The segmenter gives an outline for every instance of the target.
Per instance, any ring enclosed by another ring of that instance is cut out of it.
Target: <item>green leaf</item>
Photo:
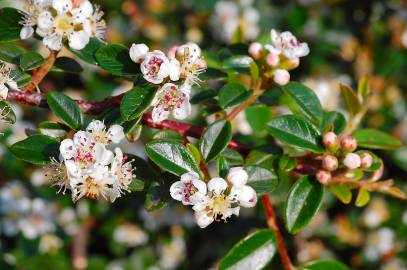
[[[3,62],[11,63],[17,65],[19,65],[20,58],[26,51],[25,49],[21,47],[14,44],[8,43],[4,43],[6,44],[0,44],[0,60],[5,61]]]
[[[370,192],[367,190],[363,188],[360,188],[356,199],[355,205],[358,207],[362,207],[364,206],[369,202],[370,198]]]
[[[22,17],[18,10],[13,8],[2,8],[4,9],[0,9],[0,41],[12,41],[19,40],[20,38],[20,32],[22,27],[23,26],[18,23],[21,21],[21,17]]]
[[[219,266],[219,270],[233,269],[234,270],[251,270],[264,269],[270,262],[274,256],[276,252],[277,248],[277,240],[275,235],[272,230],[264,229],[255,232],[249,235],[237,243],[228,253],[222,260]]]
[[[67,57],[58,57],[56,60],[52,69],[52,71],[57,72],[77,73],[79,73],[83,71],[83,69],[81,65],[75,60],[71,58]]]
[[[147,191],[144,206],[147,211],[155,211],[160,209],[164,207],[170,199],[168,189],[169,191],[169,187],[168,187],[164,184],[156,182],[153,182],[149,187]]]
[[[0,115],[1,121],[10,124],[14,124],[16,121],[16,116],[13,110],[12,109],[5,101],[1,100],[0,103]]]
[[[241,154],[237,151],[227,148],[225,148],[221,153],[220,155],[225,158],[225,159],[231,167],[232,166],[238,166],[243,164],[243,158]]]
[[[83,122],[82,115],[79,106],[70,98],[62,93],[58,92],[52,92],[47,95],[47,100],[48,104],[57,117],[61,120],[72,129],[77,130],[82,126]]]
[[[103,41],[102,43],[99,39],[92,37],[94,38],[91,38],[88,44],[81,50],[77,50],[71,49],[68,45],[67,47],[71,52],[84,61],[91,64],[95,65],[99,64],[98,63],[95,56],[97,50],[103,46]]]
[[[50,121],[43,121],[45,122],[41,122],[38,126],[38,130],[41,134],[56,138],[61,138],[66,136],[68,127],[65,126],[59,123],[54,122]]]
[[[18,158],[25,161],[38,165],[45,165],[50,162],[50,158],[53,157],[58,158],[59,152],[59,142],[54,138],[49,136],[43,135],[34,135],[25,139],[14,144],[10,147],[10,151]]]
[[[187,148],[190,152],[194,158],[195,162],[195,163],[199,165],[201,163],[201,159],[202,159],[199,149],[193,144],[189,143],[187,144]]]
[[[349,114],[351,118],[359,112],[361,111],[362,107],[362,106],[356,92],[351,88],[348,86],[341,84],[340,83],[340,88],[344,101],[346,107]]]
[[[230,122],[223,120],[218,120],[208,126],[201,138],[199,145],[200,150],[205,161],[208,162],[214,159],[226,148],[232,137],[232,131]]]
[[[223,178],[225,178],[227,176],[229,169],[229,165],[225,157],[221,156],[220,155],[217,159],[217,163],[218,175]]]
[[[19,59],[21,69],[25,70],[26,71],[38,68],[39,67],[44,63],[45,59],[39,54],[35,52],[28,52],[21,55],[20,60]]]
[[[205,72],[200,75],[200,78],[203,80],[213,80],[222,79],[227,77],[227,73],[226,73],[219,69],[209,67],[209,68],[206,69]]]
[[[156,140],[175,141],[182,143],[184,140],[184,139],[178,132],[171,130],[160,130],[155,133],[154,132],[153,139]]]
[[[361,77],[358,83],[358,94],[364,99],[369,95],[370,91],[367,77],[366,76],[362,76],[364,77]]]
[[[306,176],[297,181],[292,187],[288,195],[286,203],[285,212],[285,218],[287,230],[291,233],[296,233],[303,229],[312,219],[315,215],[321,206],[324,192],[323,188],[316,180]]]
[[[241,55],[237,56],[233,56],[227,59],[223,62],[223,68],[227,70],[237,72],[237,73],[250,74],[250,70],[251,64],[254,60],[252,58],[246,55]]]
[[[348,204],[351,202],[352,198],[352,194],[350,186],[342,184],[336,184],[331,186],[330,185],[329,189],[339,200],[346,204]]]
[[[396,138],[389,134],[379,130],[373,129],[361,129],[354,132],[353,135],[357,140],[358,146],[371,149],[379,149],[394,150],[402,147],[402,142]]]
[[[273,115],[272,108],[267,106],[261,105],[258,105],[254,106],[250,106],[245,109],[245,114],[247,122],[249,123],[253,131],[259,133],[266,133],[267,131],[267,122],[270,121]]]
[[[277,176],[273,170],[266,169],[259,166],[251,165],[253,166],[248,166],[244,167],[249,176],[247,184],[255,189],[256,193],[259,195],[273,191],[276,187],[278,182],[278,180]]]
[[[320,124],[320,129],[322,133],[325,133],[332,130],[332,131],[338,135],[342,133],[346,127],[346,120],[342,113],[334,111],[330,111],[325,113],[324,114],[323,120],[321,126]]]
[[[304,85],[300,83],[296,82],[291,82],[286,85],[282,87],[284,93],[294,100],[299,107],[300,107],[303,112],[305,116],[317,123],[321,123],[323,116],[323,110],[319,100],[316,94],[311,89]]]
[[[277,155],[281,155],[282,153],[281,148],[278,147],[273,145],[261,145],[251,150],[245,161],[245,165],[258,165],[265,168],[272,169],[273,169],[274,164],[273,164],[275,159]]]
[[[293,146],[307,150],[318,153],[321,153],[325,150],[321,144],[320,134],[316,127],[309,122],[305,119],[299,116],[291,115],[283,115],[274,118],[268,123],[268,127],[271,134],[277,139],[290,146]]]
[[[246,90],[244,86],[239,83],[235,83],[233,82],[225,85],[220,89],[219,94],[219,102],[222,108],[227,108],[235,106],[242,103],[248,99],[252,94],[252,92]]]
[[[120,106],[120,110],[122,115],[125,120],[131,120],[139,117],[149,108],[152,101],[156,93],[155,87],[150,85],[146,86],[138,86],[130,90],[124,97]]]
[[[299,269],[300,270],[352,270],[340,262],[333,260],[329,260],[331,259],[327,260],[321,260],[310,262],[307,263],[300,266]]]
[[[139,67],[130,59],[129,52],[128,48],[122,45],[118,44],[109,44],[103,46],[96,51],[96,58],[99,65],[104,69],[110,72],[114,75],[119,75],[123,76],[128,75],[134,75],[139,73]]]
[[[190,171],[194,171],[199,173],[199,169],[192,154],[187,150],[185,146],[180,143],[176,142],[168,141],[154,141],[147,144],[145,149],[148,157],[155,163],[163,169],[168,171],[174,174],[179,176],[185,173]]]

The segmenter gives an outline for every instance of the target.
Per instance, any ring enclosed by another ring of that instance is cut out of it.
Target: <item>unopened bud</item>
[[[249,50],[248,50],[250,55],[255,59],[259,59],[262,55],[264,51],[263,47],[260,43],[256,42],[254,42],[250,44]]]
[[[232,167],[234,168],[230,168],[228,173],[226,177],[229,182],[234,186],[239,187],[244,186],[247,182],[248,178],[248,174],[247,173],[243,168],[244,167]]]
[[[343,161],[343,163],[347,168],[351,169],[355,169],[360,167],[361,165],[361,160],[358,154],[352,153],[347,153]]]
[[[331,180],[332,176],[330,172],[325,170],[318,170],[316,174],[316,178],[320,183],[325,185],[326,184]]]
[[[323,144],[327,149],[331,150],[335,150],[338,146],[338,140],[337,135],[333,132],[327,132],[323,137]]]
[[[298,58],[291,58],[293,59],[289,59],[288,64],[288,68],[291,69],[289,70],[294,69],[298,67],[300,63],[300,59]]]
[[[278,54],[274,53],[269,53],[266,57],[266,61],[267,65],[272,66],[270,67],[275,67],[279,64],[280,60],[280,58]]]
[[[361,162],[360,167],[366,169],[370,167],[373,163],[373,157],[368,153],[362,153],[361,155],[360,153],[360,158]]]
[[[167,53],[167,57],[170,59],[172,59],[176,58],[176,54],[177,52],[178,46],[172,46]]]
[[[290,80],[290,75],[288,71],[283,69],[276,69],[273,74],[273,78],[274,82],[278,84],[279,85],[283,86],[287,84]]]
[[[133,44],[130,49],[130,57],[134,62],[138,63],[142,61],[149,50],[148,46],[144,44]]]
[[[347,152],[353,152],[357,147],[357,143],[356,139],[352,136],[349,135],[342,138],[340,143],[342,150],[346,151]]]
[[[337,169],[338,167],[338,161],[336,157],[331,155],[325,155],[322,160],[322,164],[323,168],[329,171],[333,171]]]

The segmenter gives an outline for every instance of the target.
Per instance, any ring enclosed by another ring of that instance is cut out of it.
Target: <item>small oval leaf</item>
[[[234,83],[229,83],[225,85],[220,89],[219,94],[219,104],[220,104],[222,108],[227,108],[235,106],[242,103],[243,102],[249,98],[252,94],[252,92],[248,91],[247,91],[245,87],[239,83],[236,83],[232,82]]]
[[[276,187],[278,182],[278,180],[277,176],[274,171],[258,166],[253,165],[251,166],[246,166],[245,169],[249,176],[247,184],[255,189],[256,193],[259,195],[273,191]]]
[[[354,132],[353,135],[357,140],[358,146],[371,149],[379,149],[392,150],[400,148],[402,145],[401,141],[389,134],[379,130],[373,129],[361,129]]]
[[[333,260],[319,260],[317,261],[309,262],[300,266],[299,269],[302,270],[328,270],[326,269],[333,270],[351,270],[348,267],[340,262]]]
[[[208,162],[216,158],[218,154],[220,154],[226,147],[230,141],[232,137],[232,133],[231,126],[230,122],[223,120],[218,120],[207,127],[200,141],[199,147],[201,152],[204,159]]]
[[[122,115],[125,120],[130,120],[134,119],[138,117],[142,114],[149,108],[152,101],[154,97],[156,92],[153,86],[139,86],[130,90],[124,97],[120,106],[120,110]]]
[[[59,92],[52,92],[47,95],[47,101],[51,109],[59,119],[63,121],[67,125],[71,128],[75,130],[79,129],[82,125],[83,120],[81,112],[79,106],[71,99],[67,96]]]
[[[38,165],[44,165],[50,162],[50,157],[58,158],[59,152],[59,142],[54,138],[49,136],[43,135],[34,135],[25,139],[14,144],[10,147],[10,151],[18,158],[25,161]]]
[[[122,45],[118,44],[109,44],[101,47],[97,50],[95,55],[98,63],[102,68],[110,72],[114,75],[134,75],[139,73],[139,69],[137,65],[130,59],[129,52],[128,48]]]

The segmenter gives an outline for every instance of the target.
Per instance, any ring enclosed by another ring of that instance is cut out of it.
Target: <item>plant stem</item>
[[[34,90],[44,78],[46,76],[53,66],[58,55],[59,51],[55,51],[51,50],[49,56],[47,60],[38,70],[34,71],[32,75],[31,82],[22,88],[21,87],[21,91],[25,92],[29,92]]]
[[[271,203],[269,194],[264,194],[262,198],[263,204],[265,209],[267,221],[268,226],[275,232],[277,238],[278,244],[278,248],[284,270],[293,270],[294,268],[288,255],[288,253],[285,246],[283,237],[277,223],[276,217],[273,210]]]

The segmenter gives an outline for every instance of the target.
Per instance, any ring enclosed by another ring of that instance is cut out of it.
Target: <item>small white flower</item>
[[[271,36],[271,40],[272,44],[264,46],[271,51],[276,51],[280,54],[282,54],[286,57],[290,59],[302,57],[308,55],[310,50],[307,43],[298,41],[297,39],[291,32],[287,31],[280,33],[273,29],[272,29],[270,34]]]
[[[199,179],[199,175],[193,172],[189,172],[181,175],[181,180],[176,182],[171,185],[170,189],[170,193],[173,199],[180,201],[185,205],[192,205],[196,203],[202,199],[202,197],[206,195],[207,190],[206,183]]]
[[[350,169],[354,169],[359,168],[361,164],[361,160],[359,155],[354,153],[347,153],[343,161],[343,163],[346,167]]]
[[[232,187],[231,194],[232,194],[236,197],[239,204],[241,206],[248,208],[254,207],[257,203],[257,195],[255,190],[251,187],[247,185],[243,185],[245,186],[236,187]]]
[[[188,43],[177,48],[176,54],[176,58],[178,59],[180,64],[179,69],[179,73],[180,71],[179,77],[185,79],[185,85],[191,86],[200,82],[199,75],[203,73],[206,69],[206,62],[202,59],[201,54],[201,49],[197,44],[193,43]]]
[[[162,83],[164,79],[168,77],[170,73],[169,63],[168,59],[163,52],[157,50],[147,53],[141,65],[141,70],[146,80],[154,84],[158,84]]]
[[[287,84],[290,80],[290,75],[288,71],[283,69],[276,69],[273,74],[273,78],[274,82],[278,84],[279,85],[283,86]]]
[[[244,186],[247,182],[248,178],[248,174],[247,173],[243,168],[244,167],[232,167],[234,168],[230,168],[228,173],[226,177],[229,182],[234,186],[236,187],[240,187]]]
[[[12,70],[13,70],[13,66],[7,63],[0,61],[0,100],[6,100],[8,95],[8,92],[9,88],[16,90],[18,89],[17,83],[16,82],[11,74]]]
[[[101,11],[99,6],[95,5],[93,14],[90,16],[88,18],[83,24],[84,25],[84,29],[89,35],[97,38],[102,41],[106,40],[105,39],[106,28],[106,23],[103,19],[103,15],[104,15],[103,11]]]
[[[143,44],[132,44],[131,48],[130,49],[130,57],[134,62],[139,63],[143,60],[149,51],[149,49],[147,45]]]
[[[166,83],[158,90],[152,103],[153,109],[152,113],[152,117],[154,122],[160,122],[168,118],[171,112],[175,118],[180,120],[184,119],[190,115],[191,111],[191,106],[189,100],[189,93],[183,89],[179,89],[177,85],[170,83]]]
[[[93,135],[92,136],[94,140],[101,143],[106,145],[112,143],[118,143],[125,137],[123,129],[123,127],[119,125],[112,125],[106,132],[106,127],[102,121],[98,120],[93,120],[88,126],[86,131]]]
[[[111,164],[111,173],[117,177],[119,184],[121,192],[122,190],[127,191],[129,190],[129,186],[134,178],[133,173],[134,169],[130,160],[129,162],[127,156],[124,156],[120,148],[116,148],[115,151],[115,156]]]

